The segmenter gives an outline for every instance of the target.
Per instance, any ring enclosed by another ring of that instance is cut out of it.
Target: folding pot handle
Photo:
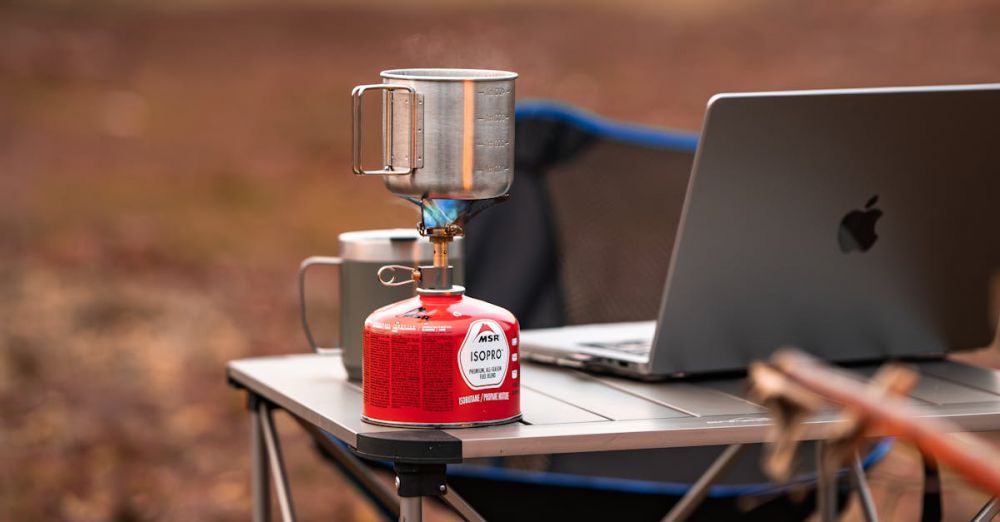
[[[409,110],[410,108],[409,158],[415,158],[417,145],[417,130],[415,124],[417,120],[417,95],[413,88],[405,85],[387,84],[373,84],[357,86],[352,90],[353,112],[353,160],[352,164],[353,172],[357,175],[404,175],[413,173],[415,168],[412,164],[404,170],[399,170],[392,165],[391,153],[384,156],[384,160],[386,164],[382,170],[365,170],[362,165],[363,147],[362,123],[363,117],[363,94],[369,90],[382,90],[390,92],[397,90],[407,91],[410,97]],[[392,103],[392,96],[389,96],[389,104],[384,108],[386,124],[383,139],[389,141],[383,145],[385,150],[392,151],[393,132],[391,128],[393,112]]]

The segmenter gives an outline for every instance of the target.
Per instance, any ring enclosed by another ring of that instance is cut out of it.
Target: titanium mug
[[[514,154],[514,83],[516,72],[470,69],[399,69],[381,72],[383,83],[357,86],[352,90],[353,110],[353,172],[358,175],[382,175],[388,189],[397,195],[417,198],[470,200],[495,198],[507,193],[513,180]],[[363,118],[363,95],[370,90],[383,90],[382,147],[383,169],[366,171],[362,166],[363,142],[361,129]]]
[[[390,287],[382,285],[376,275],[380,267],[387,264],[430,265],[433,257],[432,247],[428,239],[419,235],[415,229],[383,229],[348,232],[339,235],[340,257],[312,256],[302,261],[299,270],[299,290],[301,319],[304,332],[310,346],[316,353],[341,353],[343,362],[350,379],[362,380],[362,346],[364,321],[375,309],[414,296],[413,285]],[[317,265],[334,265],[339,267],[340,285],[340,333],[339,348],[321,347],[315,340],[306,315],[305,285],[307,269]],[[457,285],[463,281],[461,237],[455,237],[449,260],[454,267],[454,275]]]

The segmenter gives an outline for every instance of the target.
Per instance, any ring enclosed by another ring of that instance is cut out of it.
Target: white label
[[[481,389],[496,388],[502,384],[506,375],[510,356],[510,349],[505,335],[501,326],[495,321],[488,319],[481,319],[472,322],[458,352],[458,363],[463,378],[468,386],[473,389]]]

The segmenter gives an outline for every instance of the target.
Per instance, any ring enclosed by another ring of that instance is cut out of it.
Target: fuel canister
[[[377,309],[364,322],[364,344],[363,420],[374,424],[411,427],[468,427],[514,422],[520,418],[519,324],[509,311],[498,306],[465,296],[463,287],[450,284],[451,267],[427,266],[416,269],[388,265],[378,272],[383,284],[407,284],[417,280],[417,296]],[[385,279],[387,273],[409,269],[413,274],[412,281],[394,281],[395,276]]]

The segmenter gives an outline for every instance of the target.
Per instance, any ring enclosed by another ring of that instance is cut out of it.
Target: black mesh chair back
[[[657,313],[693,159],[696,137],[690,134],[612,123],[560,105],[541,102],[520,103],[517,114],[516,175],[509,202],[487,210],[468,224],[466,240],[466,283],[470,295],[507,307],[520,319],[523,328],[655,319]]]

